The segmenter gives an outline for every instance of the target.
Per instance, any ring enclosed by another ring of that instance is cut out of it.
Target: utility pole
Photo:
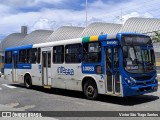
[[[87,26],[87,13],[88,5],[88,1],[86,0],[86,28]]]
[[[119,20],[121,24],[123,24],[123,20],[122,13],[122,9],[121,7],[121,11],[119,16],[115,16],[115,18],[114,20],[113,18],[113,24],[115,19],[116,19],[118,19]]]
[[[122,12],[122,7],[121,10],[121,17],[120,15],[121,25],[123,23]]]

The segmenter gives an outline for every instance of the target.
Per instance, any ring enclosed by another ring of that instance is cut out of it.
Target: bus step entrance
[[[51,85],[45,85],[42,87],[49,89],[51,89]]]

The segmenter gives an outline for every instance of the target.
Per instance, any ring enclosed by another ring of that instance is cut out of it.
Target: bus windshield
[[[156,69],[155,64],[155,60],[154,51],[151,45],[151,42],[149,37],[144,36],[144,39],[143,36],[137,37],[139,36],[134,37],[136,36],[130,37],[132,36],[126,38],[123,36],[123,46],[124,62],[124,67],[127,72],[134,73],[146,73],[154,71]]]

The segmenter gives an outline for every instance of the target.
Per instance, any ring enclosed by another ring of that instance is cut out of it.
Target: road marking
[[[23,110],[35,108],[35,105],[27,105],[23,107],[18,108],[20,109],[24,109]]]
[[[12,107],[15,107],[19,105],[19,103],[9,103],[5,105]]]
[[[14,88],[18,88],[17,87],[5,84],[2,84],[2,85],[12,89]]]
[[[1,91],[3,89],[1,88],[0,88]]]

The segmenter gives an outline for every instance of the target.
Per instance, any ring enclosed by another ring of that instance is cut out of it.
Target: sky
[[[27,26],[29,32],[39,29],[51,30],[55,30],[54,31],[58,28],[62,26],[76,26],[85,27],[86,23],[86,11],[85,6],[86,0],[5,0],[1,0],[0,5],[0,18],[1,16],[0,25],[0,39],[2,39],[6,36],[12,33],[19,32],[21,32],[20,31],[21,26]],[[132,17],[158,18],[160,18],[160,9],[159,0],[87,0],[88,1],[87,18],[88,19],[87,24],[89,24],[95,22],[102,22],[122,24],[129,18]]]

